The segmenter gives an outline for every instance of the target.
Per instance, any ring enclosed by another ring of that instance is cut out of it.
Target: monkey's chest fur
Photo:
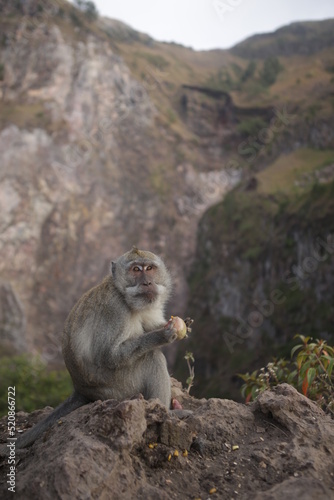
[[[146,400],[156,396],[169,407],[170,395],[170,382],[165,358],[158,346],[152,346],[153,330],[161,327],[166,323],[162,309],[156,305],[150,305],[139,311],[127,311],[123,304],[108,304],[107,308],[103,302],[99,304],[84,317],[82,305],[72,311],[65,327],[63,339],[63,354],[66,365],[71,375],[75,389],[81,394],[92,400],[103,399],[114,399],[121,400],[130,398],[142,392]]]

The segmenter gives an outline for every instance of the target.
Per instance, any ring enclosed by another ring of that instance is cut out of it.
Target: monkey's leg
[[[149,360],[145,361],[146,372],[145,389],[143,394],[145,399],[159,399],[168,409],[171,415],[176,416],[181,419],[185,418],[192,414],[192,411],[182,409],[182,407],[177,409],[171,408],[171,387],[170,376],[168,372],[166,359],[162,352],[159,350],[153,352]]]
[[[171,385],[170,378],[167,367],[166,359],[163,353],[159,350],[151,353],[152,355],[146,357],[145,366],[144,395],[143,393],[145,399],[159,399],[169,410],[171,402]]]

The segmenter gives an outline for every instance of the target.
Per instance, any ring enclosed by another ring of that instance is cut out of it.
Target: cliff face
[[[190,341],[196,359],[197,387],[198,394],[216,394],[238,397],[238,381],[235,374],[263,366],[274,356],[278,357],[283,355],[289,358],[294,336],[299,333],[333,342],[334,252],[334,233],[333,214],[334,182],[315,185],[310,191],[288,196],[280,194],[265,196],[259,189],[248,191],[240,188],[228,194],[223,202],[208,211],[201,221],[198,234],[198,251],[190,280],[191,291],[190,312],[199,318],[200,323]]]
[[[145,199],[137,189],[139,177],[144,192],[148,174],[145,159],[145,146],[152,131],[154,107],[145,91],[130,75],[128,68],[109,48],[92,37],[73,46],[65,42],[59,27],[50,25],[45,33],[39,31],[28,39],[24,37],[14,41],[2,54],[6,70],[6,76],[3,87],[3,107],[18,106],[20,115],[38,110],[39,118],[46,121],[45,129],[29,125],[23,128],[12,124],[5,127],[0,133],[1,175],[1,190],[5,213],[2,236],[2,272],[5,279],[15,283],[15,289],[25,304],[29,323],[38,323],[38,329],[33,336],[37,339],[42,332],[47,333],[50,316],[56,325],[53,334],[59,329],[69,304],[77,298],[81,291],[108,270],[108,259],[123,252],[132,234],[133,241],[146,246],[155,215],[161,208],[153,193]],[[131,155],[122,154],[126,139],[122,126],[129,131],[129,122],[133,145],[143,152],[140,166]],[[130,220],[128,227],[124,227],[124,220]],[[127,163],[127,174],[123,169]],[[147,171],[140,173],[141,167]],[[152,214],[152,205],[156,207]]]
[[[184,161],[176,152],[180,139],[162,119],[150,94],[161,91],[158,81],[149,76],[140,83],[132,74],[128,66],[113,47],[114,39],[96,24],[87,21],[84,15],[65,2],[58,2],[55,8],[47,3],[29,2],[16,9],[8,4],[2,5],[4,17],[4,40],[0,54],[3,75],[1,83],[0,179],[1,227],[0,243],[3,309],[12,298],[23,306],[15,314],[20,325],[20,338],[5,314],[1,316],[2,342],[11,342],[17,349],[39,347],[49,359],[59,356],[59,336],[65,316],[79,296],[108,272],[110,261],[126,251],[134,244],[162,254],[171,268],[177,286],[173,304],[179,314],[183,314],[187,295],[185,271],[194,252],[196,225],[199,218],[209,206],[219,200],[228,187],[215,168],[195,169],[192,163]]]

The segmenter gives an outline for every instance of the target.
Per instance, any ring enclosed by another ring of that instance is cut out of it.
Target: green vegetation
[[[4,80],[4,76],[5,70],[4,64],[0,63],[0,81],[3,81]]]
[[[72,22],[74,26],[79,27],[79,28],[83,26],[81,19],[73,9],[70,13],[70,17],[71,21]]]
[[[231,90],[236,87],[236,83],[231,76],[230,72],[227,68],[223,67],[216,73],[209,78],[206,84],[209,87],[215,90],[219,90],[227,92]]]
[[[48,129],[51,124],[50,116],[45,111],[43,102],[33,103],[18,104],[10,102],[0,102],[0,128],[3,128],[10,123],[22,127],[30,129],[38,127]]]
[[[263,63],[263,67],[260,73],[261,83],[262,83],[266,86],[268,86],[273,85],[276,81],[278,75],[283,69],[282,65],[280,63],[278,58],[276,57],[267,57]]]
[[[302,52],[311,55],[323,49],[332,49],[333,43],[333,19],[323,20],[325,21],[311,22],[305,22],[293,23],[277,30],[274,36],[270,33],[252,37],[240,43],[231,49],[233,53],[245,58],[264,58],[270,55],[279,56],[291,56]]]
[[[152,53],[140,51],[140,52],[136,53],[136,57],[139,58],[145,59],[148,63],[161,71],[165,70],[169,65],[169,62],[164,57],[159,54]]]
[[[256,62],[252,60],[252,61],[249,62],[246,68],[242,74],[240,79],[242,83],[243,83],[250,79],[254,76],[256,69]]]
[[[167,111],[167,118],[169,123],[172,124],[176,122],[177,118],[177,116],[175,112],[170,108]]]
[[[15,387],[15,393],[16,411],[24,411],[29,412],[47,406],[57,406],[70,395],[73,389],[70,377],[67,371],[48,371],[45,364],[37,357],[34,358],[28,355],[21,355],[13,357],[5,357],[1,358],[0,376],[0,416],[7,414],[8,406],[7,401],[8,387]]]
[[[297,389],[297,390],[317,403],[320,407],[334,416],[334,374],[333,370],[334,362],[334,347],[329,346],[325,340],[317,340],[313,341],[313,337],[305,337],[302,335],[296,335],[301,343],[293,347],[291,351],[291,358],[296,357],[292,362],[285,359],[275,359],[259,370],[256,370],[251,373],[239,374],[239,376],[244,382],[241,391],[242,395],[248,402],[254,400],[263,391],[282,383],[288,383]]]
[[[168,173],[168,166],[164,164],[155,164],[151,167],[150,178],[150,184],[154,191],[162,200],[166,199],[170,189],[170,184],[166,180]]]
[[[237,130],[241,135],[246,136],[257,136],[261,129],[265,128],[269,128],[266,122],[260,117],[252,117],[242,120],[237,126]]]
[[[267,195],[281,192],[290,193],[299,190],[311,189],[317,178],[316,173],[321,171],[322,168],[334,162],[334,150],[320,150],[308,148],[302,148],[286,155],[282,155],[267,168],[256,175],[258,182],[258,191]]]
[[[83,12],[84,12],[86,16],[89,21],[94,21],[98,16],[98,12],[95,5],[92,1],[80,0],[74,0],[74,4]]]

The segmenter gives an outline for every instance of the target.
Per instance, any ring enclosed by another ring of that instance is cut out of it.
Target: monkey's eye
[[[141,271],[140,267],[138,266],[134,266],[133,269],[133,271],[137,272]]]
[[[150,265],[146,267],[146,270],[149,271],[153,269],[153,267],[154,266]]]

